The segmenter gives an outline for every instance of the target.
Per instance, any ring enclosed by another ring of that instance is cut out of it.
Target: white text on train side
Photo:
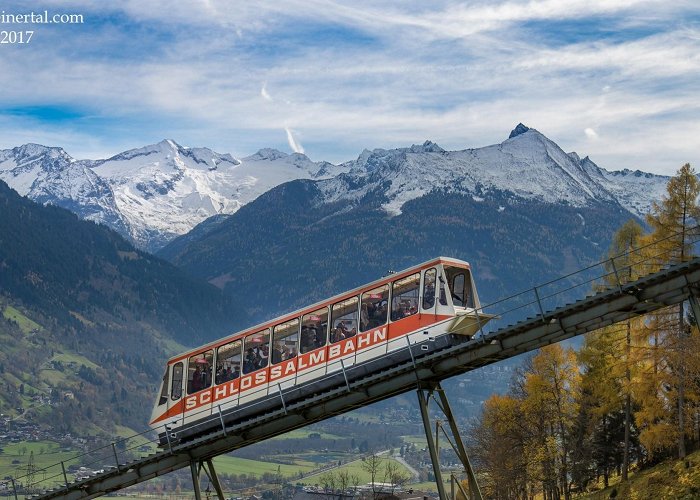
[[[336,344],[331,345],[328,349],[328,356],[329,360],[350,354],[356,350],[355,341],[357,344],[357,351],[386,340],[387,337],[386,328],[382,328],[381,330],[367,331],[369,332],[362,333],[353,338],[347,339]]]
[[[268,381],[268,370],[262,370],[188,397],[185,401],[185,409],[190,410],[200,406],[224,399],[257,386],[264,384]],[[386,327],[379,329],[358,334],[356,337],[339,342],[328,347],[328,360],[332,360],[366,348],[387,340]],[[298,360],[292,359],[269,368],[269,381],[289,376],[299,371],[322,364],[326,361],[326,352],[324,348],[305,356],[300,356]]]

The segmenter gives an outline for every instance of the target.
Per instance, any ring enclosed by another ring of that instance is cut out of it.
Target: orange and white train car
[[[215,421],[212,416],[232,421],[238,413],[269,396],[306,386],[311,387],[335,372],[345,371],[416,343],[428,342],[448,334],[461,340],[470,338],[491,316],[480,313],[480,305],[469,263],[456,259],[439,257],[298,310],[168,359],[159,394],[154,406],[150,425],[160,433],[163,444],[166,438],[176,440],[192,435],[205,432],[202,422]],[[171,433],[165,437],[165,424]]]

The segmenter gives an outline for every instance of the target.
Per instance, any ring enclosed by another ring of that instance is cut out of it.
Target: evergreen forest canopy
[[[486,490],[492,498],[526,499],[537,493],[547,499],[570,498],[575,490],[585,490],[599,479],[607,486],[612,475],[617,474],[626,482],[631,467],[646,467],[672,455],[684,460],[688,452],[700,447],[700,332],[698,322],[686,304],[681,303],[646,316],[631,319],[586,335],[583,346],[577,351],[558,344],[544,348],[525,363],[514,378],[506,395],[493,395],[485,402],[482,414],[472,433],[476,440],[473,447],[478,469],[484,473]],[[668,183],[666,196],[655,205],[646,219],[647,232],[633,219],[621,226],[614,237],[609,252],[609,257],[625,255],[616,259],[622,281],[629,282],[659,269],[663,263],[685,261],[698,255],[694,244],[699,238],[700,208],[698,201],[700,186],[696,173],[686,163]]]

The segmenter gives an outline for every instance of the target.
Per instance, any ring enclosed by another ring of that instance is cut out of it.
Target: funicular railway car
[[[224,421],[228,424],[281,406],[280,396],[291,402],[394,365],[409,356],[419,356],[467,340],[493,316],[482,313],[469,263],[456,259],[440,257],[314,304],[181,354],[168,360],[159,394],[153,410],[150,425],[160,433],[161,444],[183,441],[211,431]]]

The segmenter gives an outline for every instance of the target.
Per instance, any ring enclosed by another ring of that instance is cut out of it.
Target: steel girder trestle
[[[221,486],[217,476],[211,459],[206,460],[196,461],[190,462],[190,466],[195,496],[195,500],[202,500],[200,484],[200,478],[201,472],[203,469],[210,482],[214,487],[216,493],[219,500],[225,500]],[[209,493],[209,487],[207,487],[206,492]],[[207,494],[207,498],[209,498],[209,494]]]
[[[483,498],[473,469],[465,447],[462,440],[447,397],[439,382],[420,383],[417,394],[435,478],[441,500],[455,500],[455,484],[467,500],[482,500]],[[451,477],[451,493],[449,497],[446,492],[439,461],[439,438],[440,430],[451,446],[462,464],[468,481],[468,493],[463,487],[459,479],[453,473]],[[436,405],[442,413],[450,429],[453,438],[447,433],[441,420],[435,420],[435,437],[433,437],[430,419],[429,404],[431,399],[435,401]],[[434,398],[436,393],[439,399]]]

